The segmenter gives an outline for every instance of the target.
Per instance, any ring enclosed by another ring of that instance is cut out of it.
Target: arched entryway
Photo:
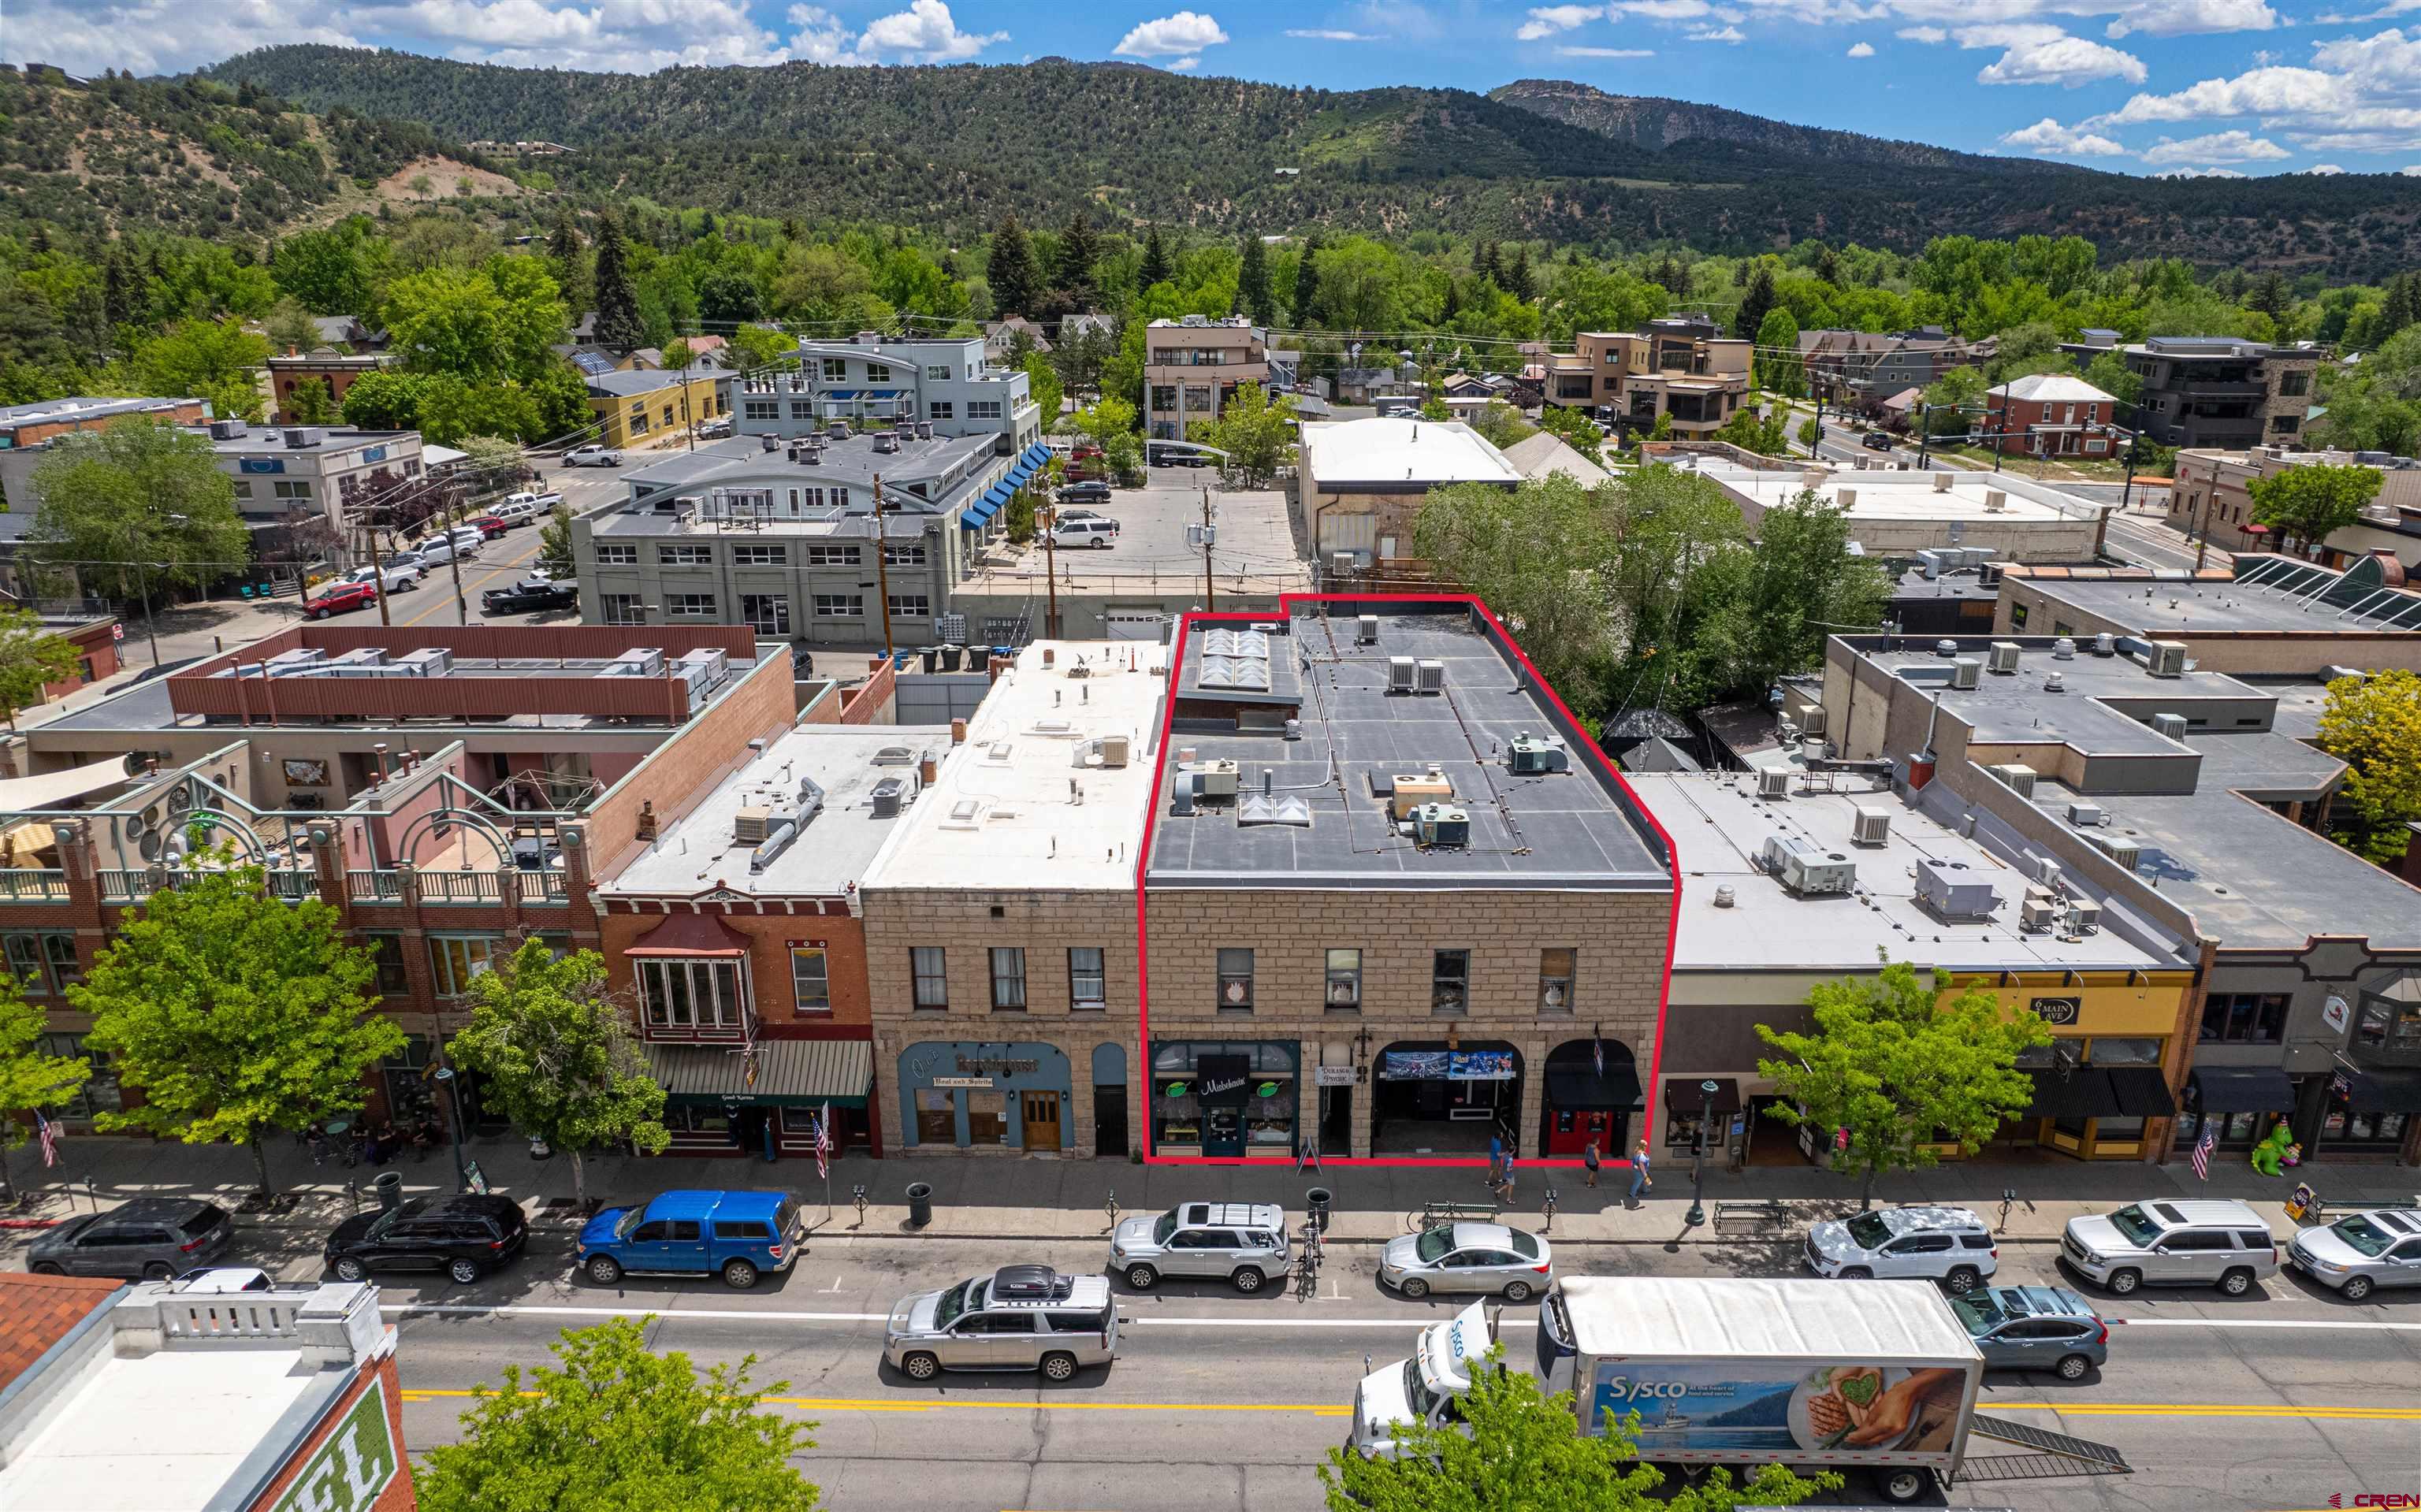
[[[1546,1058],[1539,1147],[1548,1156],[1578,1157],[1593,1138],[1607,1161],[1628,1158],[1632,1115],[1645,1107],[1634,1057],[1630,1048],[1613,1037],[1569,1040],[1552,1048]]]
[[[1522,1054],[1507,1041],[1474,1040],[1452,1046],[1441,1041],[1397,1041],[1379,1052],[1372,1083],[1372,1154],[1377,1155],[1485,1155],[1493,1137],[1512,1146],[1522,1098],[1523,1069]]]

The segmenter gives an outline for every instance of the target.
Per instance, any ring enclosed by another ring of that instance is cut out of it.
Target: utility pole
[[[1207,484],[1202,490],[1203,508],[1203,545],[1206,600],[1206,611],[1215,611],[1215,586],[1213,583],[1211,551],[1212,540],[1210,493]]]
[[[1055,501],[1038,506],[1036,512],[1037,524],[1042,536],[1046,558],[1047,606],[1046,611],[1046,637],[1054,640],[1060,637],[1060,626],[1056,601],[1055,539],[1054,532],[1055,517]]]
[[[884,538],[883,525],[885,500],[881,478],[878,473],[873,478],[875,539],[878,573],[878,590],[882,600],[883,631],[887,659],[896,659],[892,618],[888,604],[887,577],[887,543]]]

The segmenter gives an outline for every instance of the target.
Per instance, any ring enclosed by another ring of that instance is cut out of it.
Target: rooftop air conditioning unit
[[[2054,927],[2060,912],[2054,902],[2029,896],[2022,903],[2020,925],[2022,931],[2028,933],[2048,933]]]
[[[1131,758],[1131,738],[1122,734],[1102,737],[1099,742],[1101,764],[1104,769],[1122,769],[1128,765]]]
[[[1976,880],[1978,874],[1963,863],[1924,858],[1916,863],[1916,882],[1919,898],[1939,917],[1947,920],[1987,918],[1998,905],[2000,897],[1989,881]]]
[[[242,418],[215,418],[210,423],[209,433],[212,440],[242,439],[248,435],[247,423]]]
[[[1445,688],[1445,665],[1442,661],[1424,659],[1417,662],[1415,692],[1421,694],[1442,694]]]
[[[1357,616],[1356,645],[1377,645],[1379,637],[1379,616],[1373,613]]]
[[[763,842],[769,830],[771,810],[760,806],[742,807],[735,812],[733,822],[733,840],[735,844],[756,846]]]
[[[2151,650],[2147,660],[2147,670],[2154,677],[2173,678],[2183,677],[2188,648],[2184,643],[2163,640],[2150,642]]]
[[[1766,868],[1780,881],[1787,890],[1798,896],[1810,896],[1847,894],[1853,889],[1857,865],[1844,853],[1827,851],[1806,837],[1773,834],[1765,838],[1759,856]]]
[[[283,444],[289,449],[306,449],[320,444],[324,438],[324,431],[318,428],[294,428],[285,429],[283,433]]]
[[[1808,736],[1818,736],[1825,733],[1827,726],[1824,708],[1820,704],[1811,704],[1801,707],[1798,719],[1802,731]]]
[[[915,778],[894,773],[876,783],[870,791],[870,804],[873,817],[880,818],[897,818],[905,804],[913,801],[915,791]]]
[[[1846,510],[1854,507],[1858,496],[1856,489],[1842,486],[1836,490],[1835,503],[1837,507]]]
[[[2018,672],[2022,650],[2018,643],[2011,641],[1994,641],[1990,647],[1988,665],[1990,671],[1996,675],[2013,675]]]
[[[2134,840],[2104,834],[2095,834],[2085,837],[2100,849],[2117,865],[2131,872],[2135,869],[2140,860],[2140,847]]]
[[[760,450],[769,453],[782,448],[782,439],[769,432],[760,436]],[[795,460],[795,450],[791,454]]]
[[[1414,659],[1408,657],[1390,657],[1389,662],[1389,673],[1388,689],[1390,693],[1413,693],[1416,678],[1416,664]]]
[[[2006,512],[2007,498],[2006,491],[2001,490],[1987,490],[1984,495],[1983,509],[1989,513]]]
[[[2035,857],[2032,869],[2038,884],[2044,889],[2056,894],[2065,887],[2065,874],[2055,857],[2048,855]]]
[[[1878,806],[1860,805],[1854,809],[1853,844],[1867,847],[1882,847],[1888,843],[1892,815],[1889,809]]]
[[[1940,472],[1933,475],[1932,489],[1935,493],[1948,493],[1955,484],[1955,475],[1948,472]]]
[[[1759,800],[1779,800],[1788,796],[1790,777],[1788,769],[1759,769],[1757,773],[1757,789]]]
[[[411,668],[414,675],[425,678],[443,678],[450,675],[453,668],[453,654],[449,649],[441,647],[427,647],[407,652],[396,659],[396,665]]]
[[[2078,935],[2088,935],[2098,932],[2100,927],[2101,910],[2097,904],[2088,901],[2079,900],[2070,904],[2063,920],[2068,933]]]
[[[646,647],[634,647],[627,650],[616,659],[615,668],[625,676],[648,677],[660,677],[664,675],[665,659],[661,648]]]
[[[1454,797],[1452,783],[1439,769],[1421,773],[1393,775],[1390,780],[1389,796],[1394,816],[1399,820],[1410,817],[1414,810],[1427,803],[1445,803]]]
[[[1992,766],[1990,770],[2020,796],[2030,799],[2034,792],[2038,774],[2034,768],[2022,763],[2011,763]]]
[[[1341,576],[1349,575],[1357,570],[1359,564],[1357,554],[1350,551],[1332,552],[1330,565],[1332,574]]]
[[[2004,563],[1988,562],[1978,565],[1978,584],[1980,587],[1996,588],[2002,584],[2005,569]]]
[[[2150,723],[2154,731],[2166,739],[2182,741],[2188,730],[2188,720],[2183,714],[2172,712],[2154,713]]]
[[[1232,797],[1237,796],[1239,782],[1239,765],[1232,759],[1215,758],[1201,763],[1196,773],[1196,791],[1201,797]]]
[[[1416,844],[1424,848],[1466,849],[1470,842],[1470,818],[1467,810],[1458,806],[1432,803],[1420,805],[1413,811],[1412,821]]]
[[[2099,804],[2082,801],[2070,803],[2068,806],[2068,818],[2071,825],[2082,828],[2097,828],[2108,823],[2107,812]]]
[[[1978,685],[1983,664],[1979,660],[1972,657],[1960,657],[1953,660],[1951,686],[1954,690],[1975,690]]]
[[[1507,747],[1507,759],[1508,768],[1513,773],[1533,775],[1561,772],[1569,770],[1569,755],[1559,744],[1525,733],[1518,736]]]

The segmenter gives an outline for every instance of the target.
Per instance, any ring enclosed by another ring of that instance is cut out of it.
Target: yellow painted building
[[[723,413],[718,397],[718,379],[729,376],[715,368],[700,367],[685,380],[680,372],[649,370],[583,374],[599,432],[593,439],[608,447],[622,448],[643,444],[668,433],[678,434],[693,424]]]
[[[2182,970],[2159,971],[1962,974],[1954,978],[1953,996],[1977,986],[1995,993],[2007,1012],[2034,1011],[2049,1025],[2054,1042],[2021,1062],[2041,1081],[2051,1078],[2051,1096],[2067,1098],[2067,1110],[2006,1125],[1996,1146],[2035,1146],[2086,1159],[2139,1159],[2166,1147],[2176,1092],[2183,1082],[2191,1042],[2186,1030],[2199,1019],[2195,974]],[[2147,1078],[2156,1078],[2165,1094],[2154,1094]]]

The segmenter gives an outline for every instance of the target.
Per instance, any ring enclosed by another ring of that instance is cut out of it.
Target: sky
[[[74,71],[180,72],[266,44],[305,41],[387,47],[472,61],[643,73],[682,65],[1017,63],[1049,55],[1121,60],[1184,72],[1341,89],[1405,84],[1484,90],[1524,76],[1570,79],[1617,94],[1657,95],[1723,105],[1791,122],[2138,174],[2421,173],[2421,0],[1635,0],[1532,7],[1460,0],[1215,0],[1202,9],[1099,3],[1071,7],[1013,0],[0,0],[0,60],[49,62]]]

